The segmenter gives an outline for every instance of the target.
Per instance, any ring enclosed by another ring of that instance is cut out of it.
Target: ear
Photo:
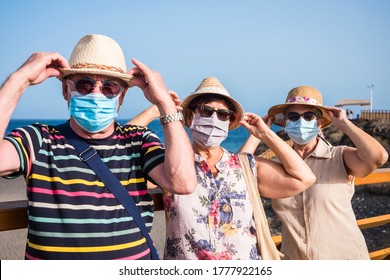
[[[185,112],[185,123],[186,123],[189,128],[192,122],[193,114],[192,115],[192,110],[187,108]]]
[[[127,91],[128,89],[129,88],[125,88],[119,98],[119,107],[122,105]]]
[[[66,81],[64,78],[62,81],[62,92],[64,100],[65,100],[69,101],[69,97],[68,90],[67,91],[68,87],[66,83]]]
[[[321,129],[324,123],[323,119],[319,119],[317,122],[317,125],[318,129]]]

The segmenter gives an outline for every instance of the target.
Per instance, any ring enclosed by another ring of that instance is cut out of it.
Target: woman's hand
[[[269,118],[267,115],[262,118],[259,116],[255,114],[251,113],[245,113],[243,121],[240,121],[240,125],[244,126],[252,135],[261,140],[265,133],[270,130],[270,128],[272,124],[272,118]]]
[[[328,106],[326,108],[328,111],[330,115],[334,126],[338,128],[341,128],[341,126],[349,121],[347,117],[346,111],[344,109],[336,107],[332,107]]]

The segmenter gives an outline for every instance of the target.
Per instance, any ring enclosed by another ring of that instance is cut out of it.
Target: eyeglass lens
[[[211,117],[215,111],[217,114],[218,119],[222,121],[226,121],[230,119],[233,113],[231,110],[225,109],[220,109],[216,110],[211,107],[206,105],[202,105],[199,109],[200,115],[203,117]]]
[[[108,80],[104,80],[106,81],[102,81],[102,83],[101,90],[104,95],[111,98],[115,97],[122,92],[123,88],[122,86],[115,82],[110,81]],[[76,89],[79,93],[84,94],[88,94],[92,92],[95,86],[95,81],[91,79],[87,78],[82,78],[75,82]]]
[[[301,114],[300,114],[296,112],[289,112],[287,115],[287,119],[293,122],[298,121],[301,116],[305,119],[303,120],[309,121],[313,120],[316,116],[317,115],[313,112],[307,111],[309,112],[305,112]]]

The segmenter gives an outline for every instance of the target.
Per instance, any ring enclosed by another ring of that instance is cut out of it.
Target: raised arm
[[[152,105],[143,111],[135,117],[126,123],[127,124],[137,125],[142,126],[146,126],[155,119],[159,117],[160,115],[159,111],[156,105]]]
[[[355,146],[356,147],[346,147],[343,154],[344,162],[349,174],[358,177],[365,177],[373,171],[384,164],[388,158],[388,154],[382,145],[374,138],[355,125],[347,118],[345,110],[334,107],[327,107],[333,120],[333,125],[337,127],[351,139]]]
[[[165,159],[164,163],[159,165],[150,172],[150,177],[162,188],[172,193],[187,194],[193,192],[197,184],[194,165],[194,155],[190,141],[181,121],[173,121],[163,125],[165,143]],[[177,113],[177,108],[168,91],[160,74],[150,69],[146,65],[134,59],[133,62],[136,67],[130,70],[128,73],[134,76],[133,83],[142,89],[146,98],[152,103],[156,105],[161,116],[165,116]]]
[[[23,93],[28,86],[38,84],[50,77],[57,77],[61,75],[61,72],[57,69],[63,67],[69,67],[68,62],[59,53],[43,53],[41,52],[32,54],[29,58],[17,71],[10,75],[0,88],[0,110],[1,114],[0,123],[0,176],[4,176],[15,172],[19,170],[20,164],[19,158],[13,145],[8,141],[3,140],[7,126],[16,107]]]
[[[137,125],[142,126],[147,126],[150,122],[159,117],[160,117],[160,113],[158,108],[157,106],[153,104],[153,105],[149,107],[143,111],[135,117],[126,123],[127,124]],[[176,106],[179,107],[180,101],[178,96],[176,92],[172,91],[169,91],[169,93]]]
[[[275,133],[269,128],[259,116],[246,112],[247,120],[240,123],[242,125],[254,136],[264,142],[275,154],[279,159],[281,163],[276,162],[265,158],[255,157],[257,165],[258,187],[261,195],[270,198],[283,198],[295,195],[301,192],[315,183],[316,178],[311,170],[298,154]]]

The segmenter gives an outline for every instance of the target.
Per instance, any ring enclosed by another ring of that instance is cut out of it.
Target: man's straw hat
[[[62,78],[72,74],[80,73],[102,75],[118,78],[126,82],[126,83],[130,88],[132,85],[131,80],[133,76],[125,73],[127,72],[125,58],[122,50],[118,43],[111,38],[101,35],[91,34],[93,35],[87,35],[80,39],[73,51],[69,60],[70,68],[64,68],[60,69],[63,74]]]
[[[181,105],[183,109],[184,114],[186,114],[187,109],[190,104],[196,97],[204,95],[210,95],[208,94],[214,95],[221,96],[229,100],[233,104],[234,108],[233,107],[234,116],[233,120],[230,121],[229,130],[236,129],[239,125],[239,121],[243,119],[244,114],[244,110],[240,103],[234,99],[216,77],[206,77],[201,83],[195,91],[184,99]]]
[[[277,125],[282,125],[284,118],[283,112],[290,106],[295,105],[306,105],[311,106],[316,108],[322,112],[322,116],[323,124],[322,128],[329,126],[332,122],[331,117],[327,109],[323,106],[322,95],[320,91],[315,88],[308,86],[301,86],[291,89],[288,94],[284,104],[275,105],[268,110],[268,117],[275,117],[273,122]]]

